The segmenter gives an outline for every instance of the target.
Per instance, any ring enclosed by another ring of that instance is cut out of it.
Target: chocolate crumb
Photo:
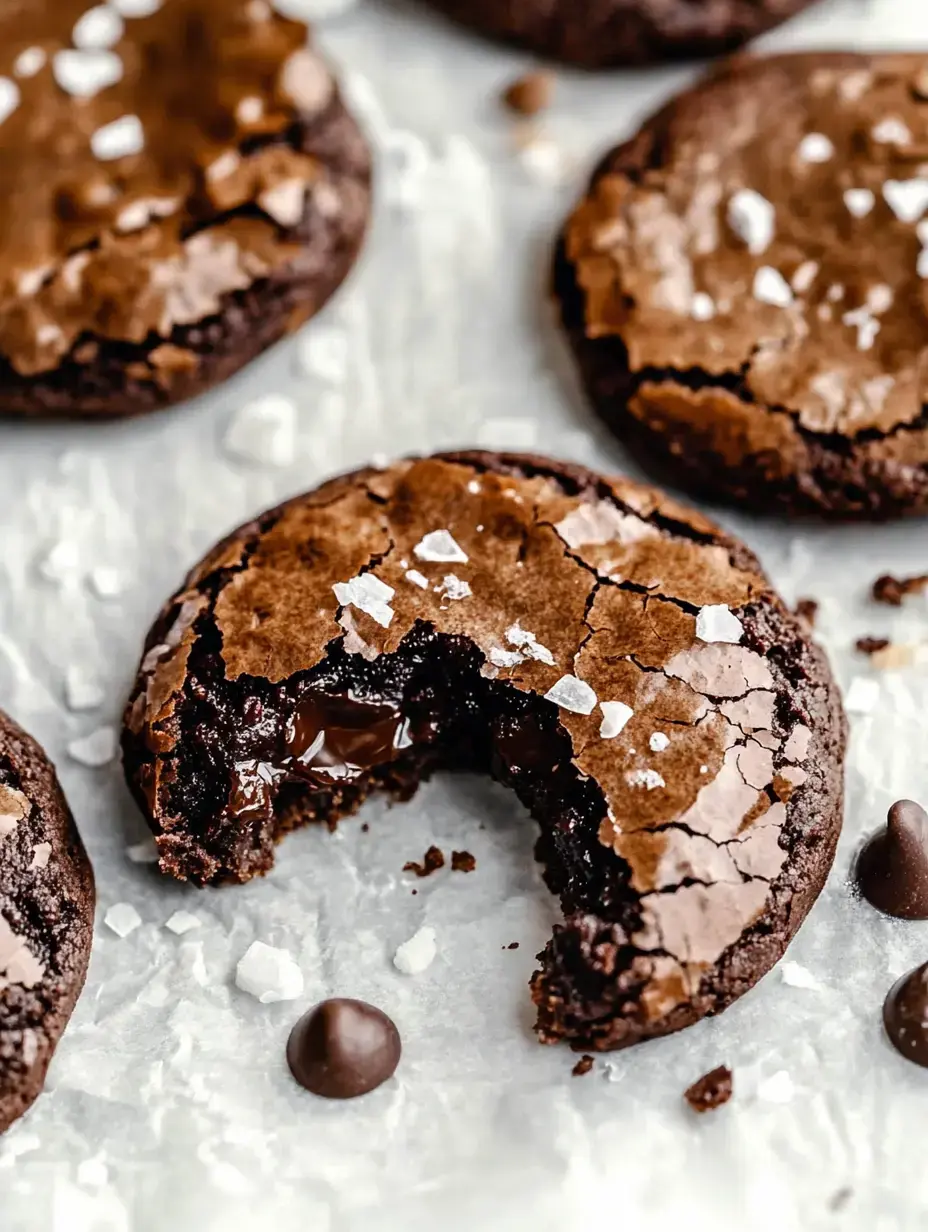
[[[412,872],[419,878],[427,877],[444,866],[445,858],[442,850],[433,845],[428,848],[421,863],[410,861],[404,864],[403,872]]]
[[[873,655],[887,648],[890,644],[889,639],[869,636],[865,636],[858,639],[855,644],[857,651],[866,655]]]
[[[594,1059],[591,1055],[584,1054],[572,1069],[572,1076],[583,1076],[590,1072],[593,1067]]]
[[[876,602],[892,606],[901,606],[906,596],[920,592],[928,588],[928,575],[915,575],[904,578],[898,578],[888,574],[879,577],[874,583],[872,589],[872,597]]]
[[[467,873],[473,872],[476,867],[476,859],[469,851],[452,851],[451,863],[452,871]]]
[[[362,823],[361,828],[362,833],[368,833],[370,828],[368,823]]]
[[[814,627],[820,605],[818,601],[811,598],[805,597],[798,600],[795,607],[795,612],[798,617],[806,622],[810,628]]]
[[[519,948],[519,942],[515,941],[511,943],[505,948],[511,950],[515,950]]]
[[[523,116],[533,116],[550,106],[554,88],[554,78],[552,74],[544,71],[535,71],[527,74],[513,81],[502,94],[503,101],[509,109]]]
[[[729,1101],[733,1092],[733,1072],[726,1066],[720,1066],[706,1074],[698,1080],[685,1091],[684,1096],[692,1109],[699,1114],[721,1106]]]

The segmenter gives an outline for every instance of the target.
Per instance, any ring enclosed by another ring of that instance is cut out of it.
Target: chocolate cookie
[[[0,714],[0,1133],[25,1112],[41,1092],[48,1064],[82,989],[90,954],[95,900],[93,873],[52,767],[40,747],[5,715]]]
[[[584,199],[567,223],[556,258],[555,283],[563,318],[591,399],[603,419],[634,452],[697,492],[764,512],[878,518],[928,510],[928,417],[926,413],[928,230],[928,56],[815,54],[734,61],[670,104],[602,162]]]
[[[345,277],[358,252],[369,210],[369,152],[325,65],[306,45],[307,27],[276,15],[265,0],[177,0],[134,7],[149,15],[121,18],[115,7],[91,6],[87,0],[33,0],[0,10],[0,413],[43,416],[114,416],[143,413],[198,393],[227,377],[316,312]]]
[[[592,68],[709,56],[730,51],[809,6],[813,0],[431,0],[432,5],[460,22],[494,38],[501,39],[569,63]]]
[[[541,1038],[607,1050],[682,1027],[740,997],[780,956],[824,884],[841,824],[844,729],[839,697],[822,654],[773,591],[748,549],[655,491],[546,459],[462,452],[349,474],[258,518],[223,542],[196,568],[152,629],[126,716],[124,747],[127,778],[156,835],[163,871],[201,883],[248,879],[272,866],[275,840],[294,825],[342,818],[377,787],[408,796],[424,775],[442,766],[486,771],[513,788],[541,825],[538,855],[567,915],[543,954],[533,984]]]

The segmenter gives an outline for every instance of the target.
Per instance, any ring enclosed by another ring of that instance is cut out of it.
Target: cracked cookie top
[[[288,782],[337,797],[370,773],[446,742],[439,764],[483,764],[514,785],[558,843],[575,844],[564,860],[569,907],[621,921],[628,945],[655,956],[649,994],[655,1014],[694,992],[703,973],[762,916],[789,854],[791,799],[804,783],[815,723],[807,705],[817,686],[803,676],[798,627],[771,591],[750,552],[654,490],[541,459],[460,453],[410,461],[337,479],[250,524],[221,544],[193,573],[152,631],[127,719],[127,772],[157,834],[165,868],[199,880],[250,875],[270,862],[250,863],[256,835]],[[786,675],[781,660],[808,686],[805,700]]]
[[[86,0],[0,0],[0,353],[22,377],[51,371],[85,337],[137,344],[158,336],[165,341],[155,361],[166,368],[184,361],[170,348],[171,331],[218,313],[223,299],[290,263],[302,246],[294,232],[309,207],[320,231],[339,211],[364,205],[361,187],[339,172],[336,143],[313,153],[304,148],[304,130],[337,104],[334,80],[322,61],[306,46],[307,26],[275,14],[267,0],[148,0],[140,5],[92,5]]]
[[[733,412],[736,398],[788,413],[799,429],[816,434],[885,434],[921,419],[925,399],[926,293],[928,266],[928,59],[922,55],[815,54],[736,60],[668,106],[635,139],[605,160],[587,196],[567,224],[565,246],[583,296],[584,331],[590,340],[620,336],[647,402],[673,396],[692,401],[690,387],[717,386],[712,414],[723,415],[726,388]],[[754,423],[733,428],[727,451],[734,459],[744,448],[794,451],[793,424],[758,415]]]

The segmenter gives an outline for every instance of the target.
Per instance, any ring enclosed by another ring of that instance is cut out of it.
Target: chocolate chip
[[[871,836],[859,854],[855,869],[855,879],[861,894],[871,905],[891,916],[906,919],[928,919],[928,815],[920,805],[907,799],[894,804],[889,811],[886,828]]]
[[[519,942],[515,941],[510,943],[506,948],[510,950],[515,950],[519,948]]]
[[[594,1064],[594,1059],[592,1056],[585,1054],[577,1062],[572,1070],[572,1076],[583,1076],[590,1072]]]
[[[291,1072],[298,1083],[314,1094],[333,1099],[349,1099],[368,1093],[386,1082],[395,1072],[401,1056],[401,1040],[395,1024],[381,1010],[361,1001],[343,998],[334,998],[322,1002],[302,1017],[292,1029],[287,1046],[287,1059]]]
[[[421,863],[410,861],[403,866],[403,872],[413,872],[418,878],[423,878],[444,867],[445,859],[443,852],[436,846],[432,845],[428,848]]]
[[[855,644],[857,651],[866,655],[873,655],[887,648],[890,644],[890,639],[866,636],[858,639]]]
[[[894,1047],[907,1059],[923,1067],[928,1067],[928,963],[904,976],[892,987],[884,1003],[883,1019],[886,1032]]]
[[[733,1072],[726,1066],[720,1066],[701,1077],[685,1091],[684,1098],[695,1112],[702,1113],[721,1106],[729,1101],[733,1092]]]
[[[923,591],[928,585],[928,575],[915,575],[904,578],[897,578],[889,574],[880,576],[873,584],[872,597],[877,602],[892,606],[901,606],[906,596]]]
[[[549,106],[553,95],[554,87],[554,79],[552,74],[540,71],[527,74],[512,82],[503,93],[503,100],[507,107],[523,116],[534,116]]]
[[[452,871],[457,871],[465,873],[469,873],[475,870],[476,866],[476,859],[469,851],[453,851],[451,862]]]

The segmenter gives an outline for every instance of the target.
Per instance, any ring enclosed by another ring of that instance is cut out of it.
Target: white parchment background
[[[115,763],[92,770],[68,756],[69,742],[118,719],[148,622],[189,565],[221,534],[258,510],[369,457],[472,443],[527,445],[608,469],[627,466],[620,448],[597,428],[578,396],[540,296],[552,233],[594,159],[696,70],[562,76],[556,106],[537,123],[544,144],[526,167],[496,95],[526,62],[398,3],[362,3],[322,24],[322,41],[340,67],[380,158],[377,218],[359,270],[323,317],[219,391],[177,411],[115,426],[0,426],[0,702],[41,740],[55,761],[96,867],[100,904],[89,982],[37,1106],[0,1141],[1,1232],[387,1232],[703,1228],[892,1230],[927,1226],[928,1178],[924,1157],[928,1075],[895,1056],[881,1037],[879,1006],[893,977],[928,957],[928,925],[889,922],[850,896],[845,881],[853,849],[898,795],[928,798],[926,668],[880,674],[877,709],[854,717],[846,829],[831,881],[789,956],[810,974],[776,971],[721,1019],[603,1061],[586,1078],[571,1078],[572,1054],[533,1042],[527,980],[557,911],[532,864],[533,826],[508,794],[477,779],[436,780],[403,809],[373,802],[335,835],[306,831],[285,841],[274,874],[243,889],[200,892],[169,882],[125,855],[144,833]],[[928,570],[924,525],[863,529],[778,526],[722,514],[757,549],[788,600],[811,594],[823,601],[819,628],[843,685],[871,670],[850,648],[861,633],[928,638],[928,605],[916,601],[900,614],[868,602],[868,584],[879,572]],[[296,1087],[284,1067],[284,1044],[291,1021],[315,1000],[330,994],[360,995],[394,1015],[406,1048],[397,1077],[369,1098],[344,1105],[319,1102]],[[920,0],[828,0],[769,40],[771,46],[928,46],[928,12]],[[254,938],[289,949],[306,975],[300,1001],[264,1007],[234,987],[234,965]],[[271,390],[295,401],[295,433],[277,438],[277,465],[231,455],[227,441],[251,398]],[[726,1109],[698,1121],[683,1108],[682,1089],[722,1061],[735,1069],[737,1095]],[[476,853],[474,875],[442,873],[412,888],[400,868],[434,842]],[[437,930],[439,956],[426,973],[406,978],[392,968],[393,950],[425,922]],[[64,702],[69,665],[102,684],[106,699],[96,711],[73,713]],[[122,940],[101,922],[114,902],[133,903],[144,923]],[[89,577],[100,565],[115,569],[122,593],[101,600]],[[179,907],[197,913],[202,927],[179,939],[163,923]]]

